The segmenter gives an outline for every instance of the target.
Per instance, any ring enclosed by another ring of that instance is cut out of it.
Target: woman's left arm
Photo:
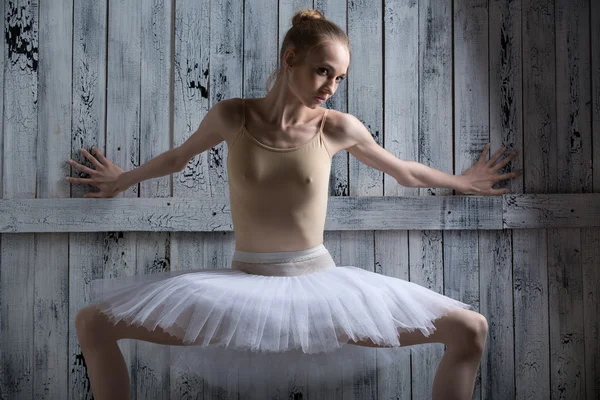
[[[484,161],[491,145],[486,145],[476,163],[461,175],[452,175],[417,162],[401,160],[375,142],[367,128],[355,117],[350,114],[345,114],[343,125],[344,130],[354,138],[355,144],[346,150],[364,164],[388,174],[396,179],[400,185],[407,187],[444,188],[451,188],[466,194],[483,195],[499,195],[507,193],[509,189],[492,189],[493,185],[502,180],[514,178],[521,175],[521,171],[499,174],[499,170],[509,162],[518,154],[515,150],[501,161],[494,165],[506,149],[502,147],[488,162]]]

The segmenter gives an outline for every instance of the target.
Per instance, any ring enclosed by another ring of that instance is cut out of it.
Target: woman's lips
[[[313,97],[319,102],[321,103],[325,101],[325,98],[318,96]]]

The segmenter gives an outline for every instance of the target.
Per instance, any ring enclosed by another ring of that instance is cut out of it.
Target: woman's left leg
[[[471,399],[474,387],[475,380],[485,346],[488,330],[487,319],[482,315],[474,311],[462,309],[458,309],[434,321],[435,331],[428,336],[424,336],[420,331],[406,332],[400,333],[399,340],[402,346],[407,346],[428,343],[442,343],[446,345],[446,350],[437,369],[433,384],[432,393],[433,400],[456,400]],[[369,340],[348,343],[352,344],[373,347],[379,347]]]

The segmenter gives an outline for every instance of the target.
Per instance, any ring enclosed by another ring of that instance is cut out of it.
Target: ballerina
[[[84,149],[80,150],[96,169],[68,160],[75,169],[91,175],[87,178],[66,178],[69,182],[94,186],[100,190],[83,195],[89,198],[113,197],[140,181],[183,170],[190,159],[224,141],[228,144],[227,164],[233,225],[236,245],[231,268],[213,268],[133,278],[127,285],[113,281],[91,282],[99,301],[80,310],[75,319],[77,335],[86,363],[92,390],[97,399],[129,399],[130,384],[127,367],[116,341],[123,339],[136,339],[164,345],[215,349],[215,364],[226,349],[283,354],[291,360],[291,353],[332,355],[344,348],[390,348],[441,342],[447,346],[433,380],[433,399],[470,399],[485,346],[488,328],[486,318],[468,305],[415,284],[351,266],[337,266],[323,243],[331,158],[344,148],[363,163],[393,176],[402,186],[453,188],[465,194],[500,195],[508,190],[491,188],[497,181],[517,177],[520,173],[497,173],[516,155],[516,151],[497,163],[505,148],[501,148],[487,163],[488,144],[477,162],[462,175],[454,176],[416,162],[399,160],[376,143],[364,125],[353,115],[319,106],[333,95],[350,66],[350,44],[345,32],[314,9],[297,12],[283,42],[274,84],[264,98],[222,100],[211,108],[195,133],[180,146],[164,153],[131,171],[124,171],[94,147],[94,156]]]

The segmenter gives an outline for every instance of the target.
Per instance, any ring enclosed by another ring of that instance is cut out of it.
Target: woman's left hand
[[[518,171],[509,173],[499,174],[498,171],[507,164],[517,155],[516,151],[511,152],[509,155],[495,165],[493,165],[506,150],[503,146],[489,161],[485,162],[485,157],[490,148],[489,142],[483,150],[478,161],[471,167],[465,171],[462,175],[467,182],[467,187],[472,188],[464,194],[485,195],[501,195],[508,192],[508,188],[496,189],[491,188],[493,185],[502,180],[515,178],[522,175],[522,171]]]

